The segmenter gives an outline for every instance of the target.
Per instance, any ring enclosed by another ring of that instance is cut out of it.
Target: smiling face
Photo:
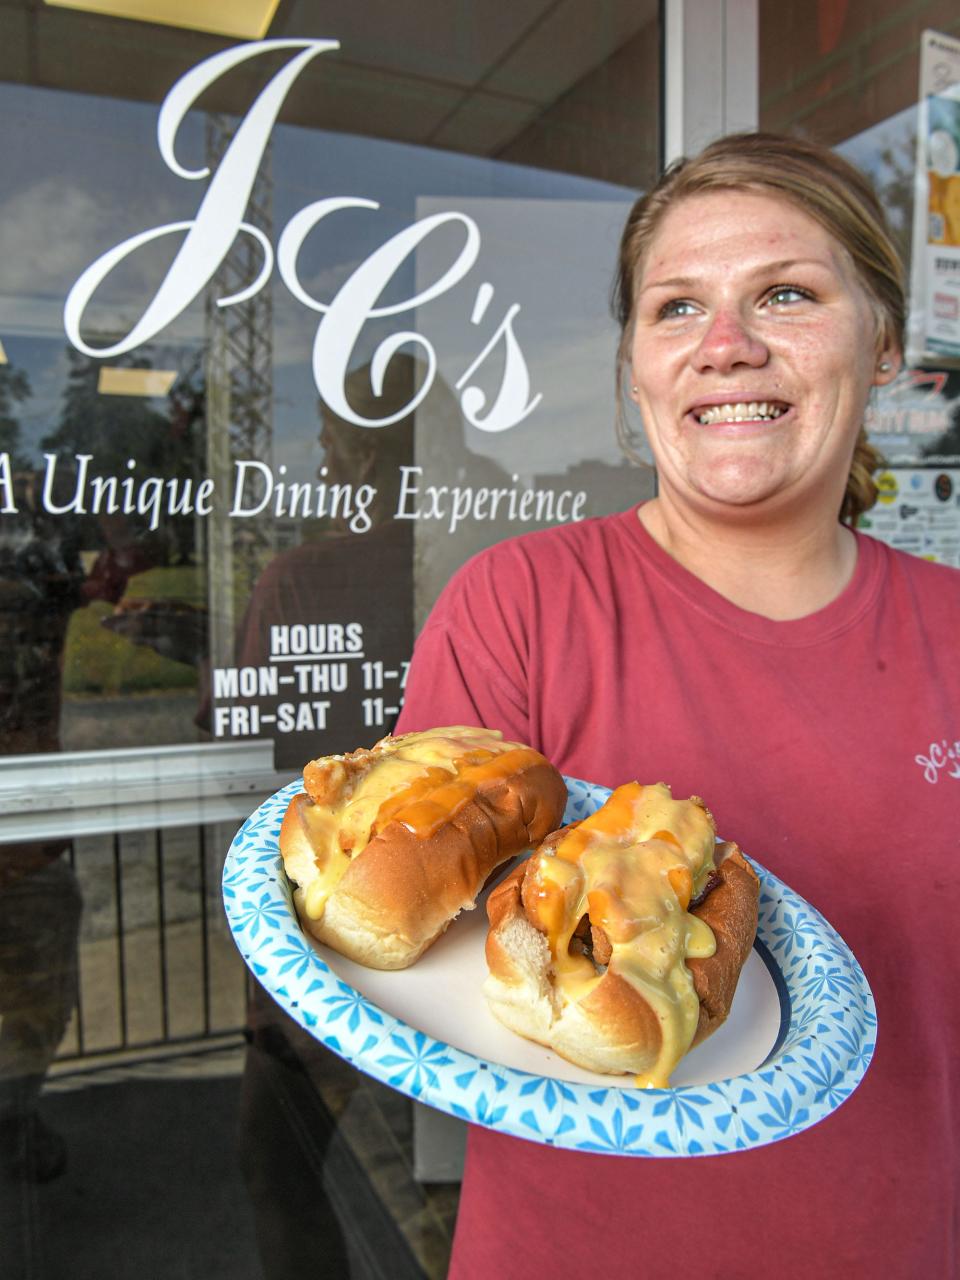
[[[852,453],[871,387],[895,378],[900,355],[893,344],[879,344],[876,313],[847,252],[822,226],[787,200],[755,191],[728,190],[698,194],[681,200],[665,215],[650,245],[636,289],[631,357],[634,393],[658,468],[661,497],[675,506],[692,505],[709,514],[747,510],[816,512],[836,522]]]

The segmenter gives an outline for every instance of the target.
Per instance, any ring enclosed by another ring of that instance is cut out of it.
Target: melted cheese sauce
[[[316,875],[303,890],[303,909],[312,920],[321,918],[328,898],[350,865],[352,855],[360,853],[374,836],[390,822],[398,821],[420,838],[428,838],[474,795],[480,783],[507,776],[543,758],[530,748],[503,741],[499,731],[458,726],[385,739],[386,749],[378,752],[356,788],[340,802],[322,806],[304,796],[300,816],[313,849]]]
[[[686,910],[714,866],[715,829],[708,811],[694,800],[675,801],[665,783],[646,786],[633,782],[615,790],[605,805],[571,831],[559,843],[534,855],[535,861],[524,888],[524,903],[528,916],[547,935],[558,987],[567,1000],[575,1002],[590,994],[602,977],[592,959],[570,948],[571,940],[584,914],[605,931],[613,949],[608,968],[629,982],[648,1000],[660,1023],[663,1038],[657,1061],[636,1081],[640,1086],[663,1087],[694,1036],[699,1018],[699,1003],[685,959],[713,955],[716,945],[711,929]]]

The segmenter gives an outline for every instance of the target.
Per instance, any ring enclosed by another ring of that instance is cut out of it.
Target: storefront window
[[[222,918],[219,881],[226,846],[243,816],[314,756],[374,743],[395,721],[415,632],[450,575],[476,550],[516,533],[623,508],[653,491],[652,471],[625,459],[614,434],[614,330],[608,308],[617,238],[628,205],[656,176],[661,145],[659,9],[653,2],[365,5],[280,3],[260,39],[237,32],[198,8],[191,29],[30,0],[0,4],[3,189],[0,195],[0,1097],[4,1274],[169,1275],[183,1269],[250,1277],[294,1274],[317,1239],[293,1240],[275,1177],[308,1190],[334,1275],[443,1275],[456,1199],[455,1161],[442,1182],[406,1098],[375,1086],[285,1022],[247,980]],[[242,1113],[243,1173],[233,1143]]]
[[[297,25],[293,43],[211,55],[211,39],[162,31],[176,46],[166,87],[129,24],[104,21],[105,41],[88,17],[47,11],[25,24],[20,81],[3,87],[8,115],[26,125],[6,138],[8,172],[18,174],[4,201],[5,516],[25,527],[39,521],[62,543],[79,596],[63,610],[63,747],[70,750],[264,735],[279,742],[279,767],[294,767],[307,749],[334,748],[389,724],[390,711],[359,707],[365,687],[332,666],[335,700],[304,701],[296,684],[268,705],[242,692],[235,669],[271,662],[257,627],[270,624],[260,596],[292,612],[282,625],[361,626],[365,659],[395,671],[409,655],[413,629],[452,570],[475,549],[514,531],[622,506],[650,481],[625,469],[610,426],[608,287],[613,239],[633,187],[650,180],[656,163],[655,44],[647,21],[609,9],[609,30],[578,47],[573,13],[560,25],[543,20],[489,52],[485,70],[461,32],[447,29],[429,75],[411,53],[391,67],[384,43],[339,32],[340,48]],[[79,47],[70,83],[53,91],[29,82],[30,55],[61,22]],[[127,57],[150,62],[154,102],[130,101],[112,71],[121,40]],[[309,597],[330,573],[352,578],[338,609],[307,618],[291,580]],[[382,555],[390,608],[364,590],[364,578]],[[288,557],[273,570],[244,621],[261,575],[281,552]],[[335,630],[318,651],[338,654]],[[258,680],[276,694],[279,672]]]

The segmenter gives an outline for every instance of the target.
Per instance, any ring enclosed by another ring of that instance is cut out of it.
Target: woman
[[[826,914],[860,959],[877,999],[879,1026],[875,1059],[861,1087],[826,1121],[776,1144],[726,1157],[644,1160],[565,1152],[472,1128],[451,1276],[741,1277],[955,1277],[958,1261],[960,953],[955,922],[960,848],[960,689],[960,573],[891,551],[845,524],[871,503],[874,456],[861,429],[869,394],[899,371],[904,313],[902,273],[874,196],[860,174],[829,152],[798,140],[745,134],[722,140],[668,174],[633,210],[624,233],[618,279],[621,356],[658,467],[658,497],[629,512],[506,542],[467,564],[442,595],[418,643],[399,729],[454,722],[486,724],[543,749],[564,772],[604,783],[668,781],[677,796],[703,795],[726,834]]]

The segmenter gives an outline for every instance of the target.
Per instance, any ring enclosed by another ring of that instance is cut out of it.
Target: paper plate
[[[412,969],[389,973],[365,969],[310,940],[299,927],[276,841],[286,806],[302,786],[298,780],[269,798],[243,823],[228,852],[223,874],[223,897],[230,928],[247,965],[275,1000],[316,1039],[364,1072],[410,1096],[460,1118],[522,1138],[576,1150],[651,1157],[715,1154],[760,1146],[791,1136],[828,1117],[860,1084],[873,1054],[876,1026],[875,1003],[861,968],[842,939],[821,915],[773,875],[755,863],[761,882],[758,935],[726,1025],[682,1060],[668,1089],[631,1089],[622,1078],[592,1074],[509,1032],[490,1015],[483,998],[485,915],[482,909],[464,914]],[[605,788],[568,777],[567,823],[599,808],[610,792]]]

